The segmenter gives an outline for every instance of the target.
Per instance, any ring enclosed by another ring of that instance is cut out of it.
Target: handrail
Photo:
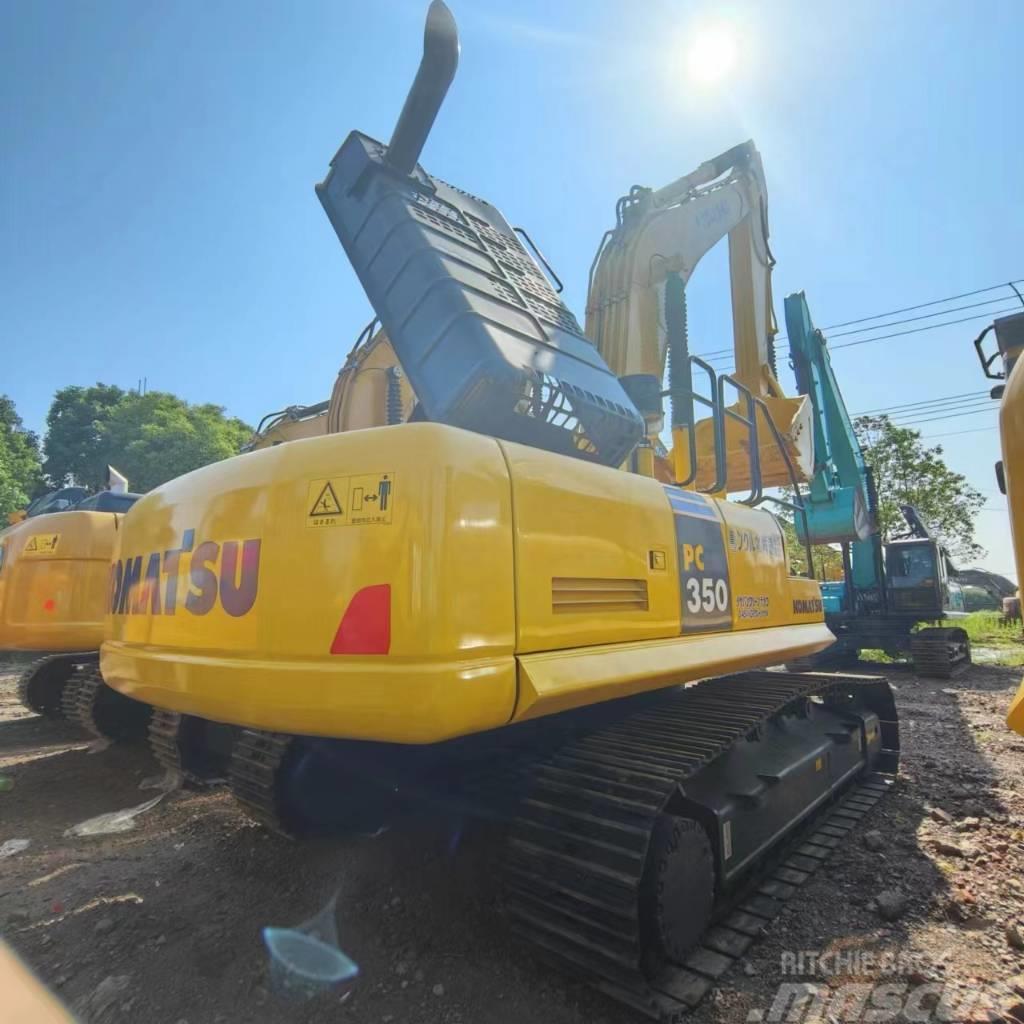
[[[728,483],[728,460],[725,423],[730,418],[746,426],[749,438],[748,453],[751,486],[749,495],[739,502],[754,508],[767,500],[801,518],[808,577],[814,579],[813,555],[809,534],[806,504],[790,454],[764,400],[729,374],[719,375],[713,367],[698,356],[688,355],[691,377],[690,398],[711,409],[714,444],[715,471],[713,484],[706,488],[694,487],[697,492],[708,494],[724,491]],[[763,414],[775,444],[781,454],[789,475],[794,498],[793,502],[764,492],[761,470],[758,412]],[[675,482],[676,486],[686,488],[695,483],[699,472],[694,422],[675,424],[686,428],[690,470],[687,478]],[[709,379],[711,398],[692,389],[692,373],[694,366],[704,370]],[[743,405],[745,413],[729,408],[725,401],[725,385],[733,387]],[[662,397],[668,396],[670,391],[662,391]]]
[[[749,443],[748,455],[750,462],[751,492],[749,496],[740,502],[754,508],[763,500],[763,485],[761,475],[759,444],[756,411],[753,393],[731,375],[724,374],[718,379],[719,404],[724,414],[747,426],[749,433]],[[728,382],[746,401],[746,416],[729,408],[725,403],[724,388]]]
[[[788,508],[795,513],[800,512],[803,528],[803,541],[807,563],[807,576],[814,580],[813,557],[808,524],[806,505],[789,452],[787,450],[777,426],[771,416],[766,403],[759,397],[755,397],[754,404],[762,410],[769,426],[776,444],[782,455],[788,471],[796,502],[790,502],[774,496],[763,496],[768,500],[779,506]]]

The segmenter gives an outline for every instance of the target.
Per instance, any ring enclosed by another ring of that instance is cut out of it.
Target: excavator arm
[[[774,262],[768,243],[767,203],[762,161],[753,143],[748,141],[701,165],[698,169],[657,190],[636,187],[616,205],[616,226],[605,234],[591,269],[585,331],[645,416],[649,437],[655,438],[662,428],[661,383],[668,361],[676,367],[676,380],[686,378],[672,389],[676,479],[683,479],[688,468],[686,431],[696,430],[698,461],[707,462],[714,444],[710,422],[695,424],[689,394],[689,344],[686,332],[685,286],[703,255],[724,237],[728,237],[735,361],[734,381],[754,399],[763,400],[770,416],[788,448],[799,480],[808,477],[810,451],[809,410],[804,399],[787,399],[775,374],[773,338],[776,332],[772,307],[771,270]],[[731,419],[727,421],[728,491],[751,486],[747,457],[739,452],[746,440],[742,426]],[[766,424],[761,422],[761,483],[765,486],[792,482],[783,459],[774,455]],[[702,490],[707,474],[698,473],[695,485]]]
[[[772,262],[767,242],[763,172],[760,157],[751,141],[730,150],[660,190],[639,190],[619,201],[618,222],[600,249],[591,279],[586,314],[586,332],[616,375],[629,378],[638,374],[661,376],[665,368],[668,339],[658,295],[669,276],[676,276],[685,286],[702,256],[724,237],[729,237],[737,378],[760,394],[778,395],[782,393],[771,369],[771,270]]]

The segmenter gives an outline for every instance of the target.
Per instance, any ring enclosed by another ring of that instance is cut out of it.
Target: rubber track
[[[183,771],[178,743],[178,732],[183,716],[176,712],[154,708],[148,730],[148,741],[151,752],[161,767],[188,777]]]
[[[37,674],[54,662],[68,660],[68,679],[73,674],[75,665],[81,662],[95,662],[98,656],[95,652],[61,652],[37,658],[28,665],[19,676],[17,682],[17,697],[22,706],[31,712],[55,719],[62,719],[66,717],[63,710],[62,701],[58,703],[58,707],[49,712],[32,703],[29,696],[30,688]]]
[[[935,678],[951,678],[960,674],[970,666],[971,660],[969,641],[958,635],[964,631],[956,628],[931,628],[914,635],[911,641],[911,652],[915,674]],[[952,645],[965,642],[967,646],[966,655],[958,659],[953,656]]]
[[[250,816],[268,828],[282,835],[290,836],[278,795],[278,772],[292,741],[291,735],[246,729],[241,731],[234,742],[230,762],[229,781],[232,794]]]
[[[105,736],[97,724],[94,714],[94,710],[97,694],[104,683],[97,667],[81,666],[74,671],[65,686],[62,698],[62,713],[67,720],[80,726],[94,736],[100,738]]]
[[[883,721],[884,767],[896,769],[898,733],[889,685],[876,677],[848,677],[759,672],[718,679],[676,691],[654,705],[563,746],[532,768],[530,783],[511,826],[504,866],[508,911],[515,931],[603,992],[657,1020],[674,1021],[696,1005],[719,978],[743,954],[787,900],[880,797],[888,784],[883,776],[873,774],[830,810],[804,840],[771,860],[772,867],[758,873],[757,883],[716,911],[712,927],[682,965],[651,963],[639,922],[641,884],[653,827],[680,784],[796,699],[859,688]]]
[[[64,688],[62,699],[62,711],[65,718],[81,727],[95,737],[109,739],[116,742],[135,740],[143,737],[148,723],[141,720],[142,715],[148,716],[153,710],[146,705],[136,703],[112,690],[108,691],[97,664],[77,666]],[[104,728],[102,714],[108,727]]]

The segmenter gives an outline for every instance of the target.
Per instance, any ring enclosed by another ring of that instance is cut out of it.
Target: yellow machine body
[[[416,399],[407,378],[401,371],[399,361],[389,340],[383,331],[379,330],[364,344],[357,344],[340,370],[331,395],[326,432],[333,433],[391,424],[404,420],[411,414]]]
[[[1016,566],[1019,572],[1024,569],[1024,370],[1017,353],[1011,353],[1012,367],[1008,373],[999,416],[1005,488],[1010,516]],[[1008,726],[1024,736],[1024,684],[1023,682],[1011,704],[1007,719]]]
[[[796,658],[831,644],[815,581],[790,577],[780,526],[770,514],[665,486],[654,480],[436,424],[417,423],[321,437],[244,455],[173,480],[142,498],[122,528],[110,589],[112,609],[100,662],[106,683],[137,700],[213,720],[291,733],[423,744],[676,683]]]
[[[66,511],[28,518],[0,532],[0,650],[52,652],[98,650],[104,636],[104,617],[109,603],[108,581],[118,528],[124,517],[118,513],[90,511]]]

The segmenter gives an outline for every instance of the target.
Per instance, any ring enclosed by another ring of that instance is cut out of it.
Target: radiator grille
[[[648,585],[644,579],[556,577],[552,579],[552,604],[554,613],[575,613],[597,611],[648,611]]]

